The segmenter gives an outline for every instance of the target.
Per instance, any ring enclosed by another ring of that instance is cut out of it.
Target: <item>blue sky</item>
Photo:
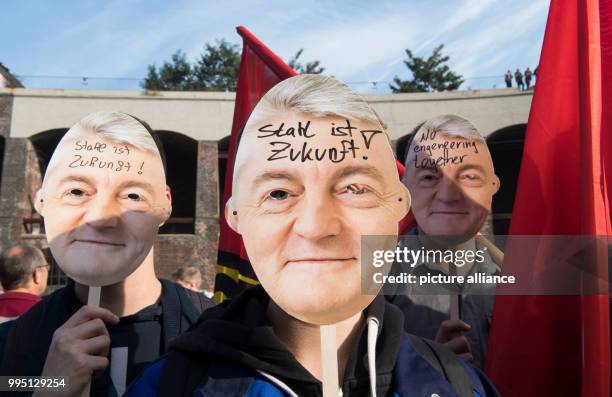
[[[160,65],[178,49],[184,50],[191,61],[200,54],[205,43],[222,38],[241,44],[234,27],[242,24],[286,61],[300,48],[305,48],[301,60],[320,60],[327,74],[332,75],[362,92],[388,93],[388,84],[396,74],[406,79],[409,75],[402,61],[406,58],[404,50],[409,47],[417,56],[428,56],[436,45],[443,43],[451,68],[467,78],[462,88],[490,88],[504,85],[502,76],[507,69],[535,67],[538,62],[550,0],[439,0],[326,2],[307,0],[297,2],[240,0],[224,2],[200,1],[124,0],[102,1],[26,1],[10,0],[4,2],[0,16],[0,60],[18,76],[75,76],[69,79],[30,77],[21,77],[26,87],[43,88],[139,90],[139,78],[146,76],[147,65],[154,63]],[[85,85],[80,77],[110,77],[114,79],[89,79]],[[371,81],[380,82],[375,88]]]

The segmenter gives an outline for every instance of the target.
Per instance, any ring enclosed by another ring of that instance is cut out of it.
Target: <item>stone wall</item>
[[[0,136],[7,137],[10,135],[11,122],[13,107],[13,95],[0,95]]]
[[[27,233],[24,224],[24,219],[36,217],[34,206],[35,193],[40,188],[41,178],[38,160],[33,147],[28,139],[20,138],[8,138],[5,144],[4,163],[2,169],[2,186],[0,186],[0,249],[20,239]]]
[[[185,264],[198,263],[203,271],[204,288],[211,288],[214,282],[219,232],[219,178],[217,144],[218,140],[229,135],[235,95],[228,93],[201,93],[99,92],[52,90],[0,89],[0,137],[6,137],[0,189],[0,248],[19,238],[31,239],[46,247],[44,236],[26,232],[23,223],[24,218],[32,217],[33,194],[40,184],[39,166],[31,143],[26,137],[52,129],[70,127],[86,113],[99,110],[122,110],[145,119],[154,129],[174,131],[198,140],[197,168],[185,172],[194,172],[197,176],[194,234],[167,234],[158,236],[155,253],[158,275],[167,277],[178,267]],[[391,138],[395,140],[407,133],[420,122],[434,115],[445,113],[455,113],[470,119],[483,133],[488,134],[500,128],[526,122],[531,101],[532,91],[494,90],[365,96],[389,125]]]
[[[156,271],[159,277],[168,277],[178,267],[188,264],[196,264],[200,266],[203,276],[202,289],[213,289],[215,276],[215,268],[217,257],[217,250],[219,235],[219,222],[218,163],[217,142],[200,141],[198,145],[196,201],[195,228],[195,235],[175,234],[159,235],[155,247],[155,255]]]
[[[156,269],[160,277],[168,277],[176,268],[186,264],[200,264],[203,275],[203,288],[212,289],[214,284],[219,232],[218,154],[216,142],[200,141],[198,147],[197,169],[192,171],[197,174],[195,226],[195,234],[171,234],[159,235],[155,245]],[[6,141],[0,191],[0,250],[20,239],[28,240],[41,248],[47,248],[47,243],[44,234],[40,234],[39,228],[35,223],[29,231],[24,225],[25,219],[38,217],[33,206],[36,192],[42,183],[38,160],[32,144],[25,138],[8,138]]]

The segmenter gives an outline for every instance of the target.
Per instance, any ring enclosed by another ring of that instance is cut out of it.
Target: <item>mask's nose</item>
[[[326,237],[338,235],[340,233],[342,226],[339,216],[339,210],[331,197],[321,197],[310,194],[300,205],[299,212],[294,223],[293,228],[294,232],[305,239],[314,240],[319,240]]]
[[[91,200],[87,209],[84,219],[87,225],[96,228],[112,228],[117,226],[118,224],[121,213],[121,209],[118,203],[112,199],[99,194],[95,199]]]

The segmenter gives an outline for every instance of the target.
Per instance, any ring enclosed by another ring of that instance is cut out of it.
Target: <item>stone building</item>
[[[12,74],[11,74],[9,69],[4,65],[0,61],[0,87],[5,88],[23,88],[23,86],[19,80]]]
[[[173,212],[171,218],[161,230],[155,248],[158,275],[167,276],[178,266],[187,263],[199,263],[203,268],[205,286],[211,288],[214,278],[222,193],[235,94],[202,92],[132,92],[41,90],[18,88],[0,88],[0,249],[19,238],[29,240],[46,249],[43,225],[33,208],[33,198],[52,152],[67,129],[88,113],[101,110],[119,110],[133,115],[148,122],[160,135],[168,161],[168,179],[173,195]],[[470,120],[487,137],[502,186],[495,198],[492,218],[495,234],[505,234],[510,218],[532,91],[492,90],[405,94],[371,95],[365,97],[387,123],[399,157],[403,158],[409,133],[420,123],[434,116],[445,113],[457,114]],[[51,274],[51,285],[61,285],[66,279],[55,266]]]

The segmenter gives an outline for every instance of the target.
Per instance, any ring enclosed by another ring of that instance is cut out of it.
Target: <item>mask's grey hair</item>
[[[142,150],[159,154],[159,151],[151,135],[143,124],[130,115],[116,111],[99,111],[88,115],[83,118],[72,127],[66,134],[67,138],[75,137],[82,133],[90,132],[100,136],[112,142],[130,145]]]
[[[406,156],[404,164],[407,164],[413,145],[417,142],[419,142],[422,136],[427,133],[435,133],[438,135],[453,138],[460,138],[485,143],[485,139],[471,122],[459,116],[446,114],[448,115],[439,115],[423,123],[417,130],[406,152]]]
[[[464,118],[454,115],[447,114],[437,116],[429,120],[422,124],[415,134],[415,135],[411,142],[416,142],[426,133],[434,132],[440,135],[448,137],[455,137],[482,142],[484,143],[485,139],[471,122]]]
[[[379,124],[386,130],[387,126],[361,95],[356,92],[346,85],[331,77],[314,74],[304,74],[289,78],[279,83],[267,92],[255,108],[247,124],[272,117],[280,112],[287,111],[312,115],[316,117],[334,116],[349,119]]]

